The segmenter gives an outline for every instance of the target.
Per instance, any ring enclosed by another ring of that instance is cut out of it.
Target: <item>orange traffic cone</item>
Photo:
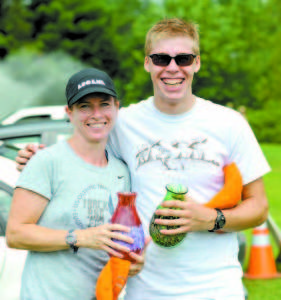
[[[281,252],[280,252],[275,261],[276,262],[276,266],[278,271],[281,271]]]
[[[250,251],[250,255],[248,269],[244,277],[250,279],[263,279],[276,278],[281,277],[281,274],[277,272],[272,248],[270,244],[269,231],[265,221],[265,223],[253,229],[253,234],[252,245]]]

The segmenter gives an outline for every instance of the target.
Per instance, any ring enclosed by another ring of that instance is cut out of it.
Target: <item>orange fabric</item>
[[[96,290],[96,294],[97,300],[117,300],[119,295],[126,283],[131,263],[130,261],[122,259],[115,257],[111,257],[101,272],[97,281]]]
[[[243,188],[242,179],[240,172],[235,163],[231,163],[231,164],[224,167],[225,182],[223,187],[210,201],[205,204],[204,205],[210,208],[215,208],[224,209],[231,208],[235,206],[240,202]]]
[[[96,294],[97,300],[117,300],[119,294],[125,285],[127,280],[128,275],[131,263],[129,261],[114,257],[111,257],[107,264],[103,269],[98,279],[96,287]],[[242,189],[242,178],[238,169],[235,163],[231,163],[231,164],[224,167],[225,182],[223,187],[209,202],[203,205],[208,207],[213,208],[225,209],[233,207],[237,205],[241,199]]]

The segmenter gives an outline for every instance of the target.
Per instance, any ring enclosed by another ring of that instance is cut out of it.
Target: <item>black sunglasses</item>
[[[152,54],[148,56],[152,59],[153,64],[157,66],[161,66],[164,67],[169,65],[172,59],[174,59],[177,65],[180,66],[188,66],[192,65],[193,62],[196,57],[196,55],[192,54],[181,54],[174,56],[176,57],[171,57],[170,55],[166,54]]]

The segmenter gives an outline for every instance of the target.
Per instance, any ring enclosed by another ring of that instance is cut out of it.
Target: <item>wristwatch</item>
[[[73,248],[74,253],[78,253],[77,252],[79,248],[79,247],[76,246],[77,240],[77,235],[75,234],[73,229],[71,230],[69,230],[65,238],[66,243],[69,245],[72,250]]]
[[[216,208],[217,214],[217,216],[215,222],[214,228],[212,230],[208,230],[209,232],[213,232],[217,230],[222,229],[224,227],[225,223],[226,222],[225,217],[221,210]]]

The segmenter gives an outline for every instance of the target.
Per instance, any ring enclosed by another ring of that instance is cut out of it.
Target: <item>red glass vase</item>
[[[123,232],[121,233],[130,237],[134,240],[133,244],[126,243],[126,242],[114,239],[112,240],[115,242],[125,246],[129,248],[131,252],[136,252],[134,253],[140,254],[144,247],[144,233],[141,221],[137,212],[135,204],[137,193],[133,192],[122,192],[117,193],[118,199],[118,203],[116,208],[111,219],[111,223],[119,224],[124,225],[130,227],[130,232]],[[132,260],[130,256],[126,253],[124,253],[124,259],[128,260]]]

